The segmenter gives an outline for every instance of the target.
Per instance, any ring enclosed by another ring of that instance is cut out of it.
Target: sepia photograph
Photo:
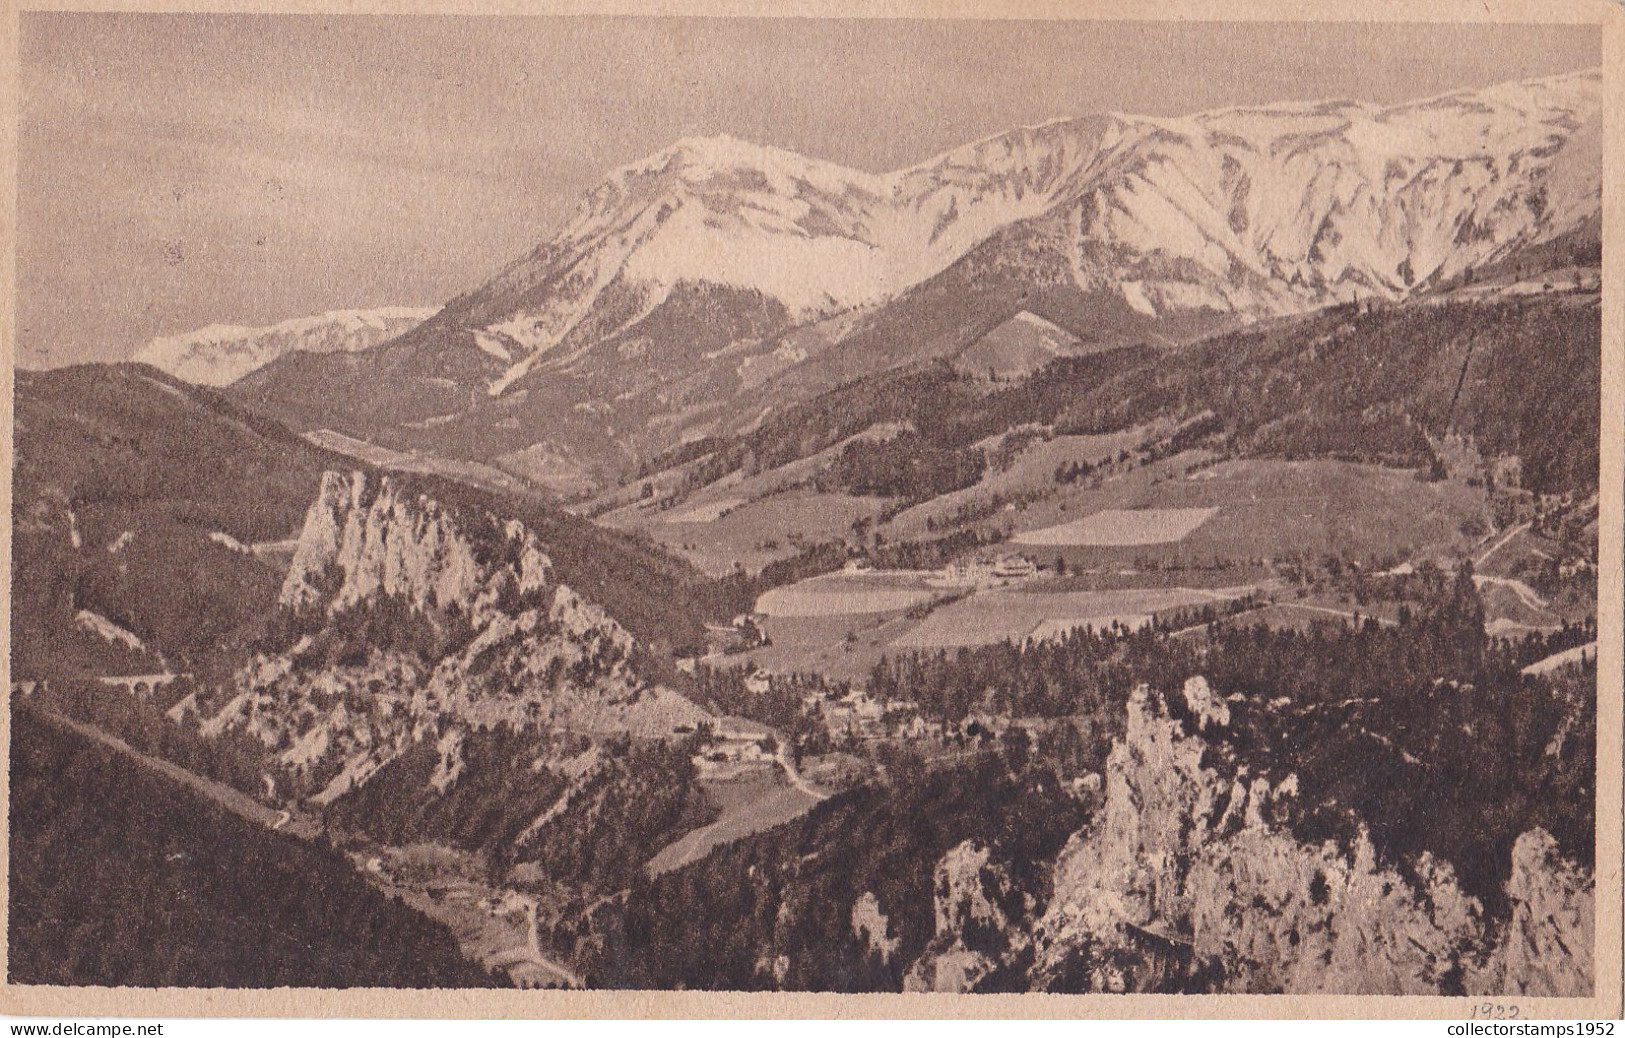
[[[183,998],[325,988],[254,1016],[457,1003],[476,1016],[610,1011],[588,993],[760,992],[753,1015],[835,1015],[848,995],[928,996],[883,1014],[1202,1015],[1241,995],[1253,1016],[1300,1014],[1320,996],[1384,1000],[1385,1013],[1467,1016],[1470,1002],[1612,1014],[1620,997],[1620,326],[1618,165],[1604,157],[1622,115],[1607,6],[1573,2],[1540,17],[1422,21],[1069,17],[718,13],[335,13],[24,10],[16,14],[14,288],[8,308],[10,509],[4,982],[8,1013],[49,991],[107,989],[101,1007],[254,1006]],[[732,1015],[723,1002],[654,1002],[679,1013]]]

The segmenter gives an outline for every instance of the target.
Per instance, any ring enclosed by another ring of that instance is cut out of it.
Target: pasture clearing
[[[932,536],[928,521],[942,529],[958,510],[985,505],[997,493],[1007,499],[1026,494],[1064,495],[1074,490],[1055,485],[1054,476],[1057,467],[1087,461],[1093,464],[1115,456],[1121,451],[1131,451],[1158,433],[1163,427],[1159,424],[1099,435],[1064,435],[1034,442],[1025,449],[1003,470],[989,468],[977,484],[918,504],[900,513],[884,526],[891,540]]]
[[[729,512],[746,503],[745,498],[735,497],[726,497],[699,503],[675,513],[670,513],[663,517],[664,522],[674,524],[709,523],[716,521]]]
[[[652,876],[658,876],[701,859],[717,847],[794,820],[820,802],[819,798],[783,782],[780,770],[775,766],[764,778],[753,777],[734,784],[719,784],[707,790],[721,809],[719,817],[711,824],[695,830],[663,848],[647,863],[646,870]]]
[[[892,641],[891,646],[902,649],[960,648],[1022,639],[1033,635],[1041,626],[1046,630],[1071,629],[1087,626],[1103,631],[1114,623],[1147,618],[1164,611],[1226,602],[1252,592],[1252,586],[1216,589],[1177,588],[1155,589],[1125,589],[1101,592],[1036,592],[1001,590],[985,591],[942,607]]]
[[[1588,643],[1558,652],[1524,668],[1521,674],[1534,676],[1550,674],[1565,667],[1595,661],[1597,657],[1597,641]]]
[[[1125,614],[1121,616],[1078,618],[1046,619],[1035,626],[1026,636],[1026,640],[1034,642],[1045,641],[1058,641],[1075,632],[1089,627],[1097,632],[1118,626],[1131,631],[1138,630],[1150,624],[1153,618],[1150,614]]]
[[[841,455],[849,445],[861,442],[874,443],[885,442],[913,428],[910,422],[884,422],[877,423],[818,452],[767,470],[748,475],[740,473],[735,481],[727,485],[730,491],[750,499],[760,499],[789,492],[808,483]],[[723,485],[719,480],[713,487]]]
[[[1068,523],[1019,533],[1012,537],[1012,543],[1037,546],[1080,546],[1117,547],[1167,544],[1181,541],[1219,512],[1218,506],[1191,508],[1107,509]]]
[[[1562,618],[1548,607],[1548,603],[1524,583],[1504,578],[1474,576],[1474,582],[1479,591],[1485,613],[1486,627],[1500,622],[1501,630],[1518,629],[1528,630],[1551,629],[1559,626]]]
[[[1397,606],[1392,603],[1374,603],[1364,606],[1326,599],[1281,600],[1220,620],[1220,625],[1249,628],[1261,625],[1272,630],[1290,630],[1307,634],[1317,627],[1352,625],[1358,617],[1361,622],[1370,619],[1383,626],[1396,625]]]
[[[754,573],[767,564],[796,555],[802,546],[846,538],[859,517],[875,518],[885,506],[885,499],[799,489],[780,495],[738,503],[738,495],[692,503],[688,510],[672,513],[654,513],[631,525],[639,525],[668,549],[680,554],[709,575],[722,576],[734,571],[736,565]],[[731,500],[724,515],[716,506]]]
[[[924,574],[898,572],[850,573],[843,572],[811,578],[786,587],[774,589],[762,595],[756,603],[756,611],[770,617],[833,617],[898,612],[930,601],[943,593],[926,586]]]
[[[1104,511],[1218,509],[1179,540],[1162,544],[1092,545],[1054,545],[1047,549],[1065,557],[1069,568],[1175,567],[1296,558],[1315,560],[1334,554],[1382,569],[1399,560],[1427,557],[1452,558],[1476,539],[1463,531],[1486,518],[1484,491],[1452,480],[1419,481],[1414,471],[1341,461],[1230,460],[1186,474],[1183,454],[1134,471],[1093,488],[1069,488],[1057,497],[1034,502],[1010,517],[1011,539]]]
[[[780,673],[815,672],[832,681],[844,680],[860,683],[866,679],[873,666],[885,653],[890,642],[913,623],[900,612],[872,614],[848,614],[819,617],[769,617],[764,625],[772,644],[751,650],[743,657],[770,671]]]

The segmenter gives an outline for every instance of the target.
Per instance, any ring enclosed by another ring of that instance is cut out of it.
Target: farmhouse
[[[755,614],[739,614],[728,624],[704,623],[708,645],[712,652],[736,653],[769,644],[761,623],[763,618]]]
[[[763,695],[771,690],[771,677],[766,671],[754,670],[744,678],[744,685],[746,690],[755,695]]]
[[[771,729],[739,718],[719,719],[711,744],[692,759],[701,776],[713,780],[737,778],[754,769],[774,766],[775,746]]]
[[[887,705],[862,691],[854,691],[848,698],[825,703],[824,710],[825,722],[831,730],[842,729],[850,731],[860,731],[878,726],[886,713]]]
[[[1030,559],[1018,554],[1008,554],[999,558],[992,570],[993,576],[1002,580],[1023,579],[1034,576],[1037,572],[1037,567]]]
[[[933,586],[946,587],[975,587],[990,575],[985,573],[981,564],[974,560],[957,560],[946,565],[934,576],[927,581]]]
[[[930,585],[939,587],[974,588],[1000,585],[1010,581],[1029,578],[1037,574],[1038,568],[1030,559],[1018,554],[1005,554],[993,560],[974,558],[957,560],[946,565],[927,581]]]

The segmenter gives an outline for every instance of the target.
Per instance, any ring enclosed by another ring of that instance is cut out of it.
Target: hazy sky
[[[1340,96],[1384,102],[1601,64],[1595,27],[962,22],[820,20],[259,16],[27,14],[21,16],[22,91],[19,189],[19,363],[28,367],[124,357],[149,338],[217,322],[259,324],[336,308],[443,303],[553,233],[602,174],[686,136],[724,132],[877,172],[905,166],[969,140],[1058,116],[1115,110],[1171,115],[1231,104]]]

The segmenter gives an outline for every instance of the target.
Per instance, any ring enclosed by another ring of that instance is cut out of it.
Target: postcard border
[[[1028,1018],[1466,1018],[1475,1002],[1517,1004],[1524,1019],[1621,1017],[1625,1012],[1621,916],[1622,682],[1625,678],[1625,558],[1625,182],[1625,9],[1607,0],[1355,0],[1311,6],[1292,0],[1137,2],[1107,0],[1084,5],[1066,0],[796,0],[771,4],[753,0],[557,0],[546,4],[507,0],[152,0],[140,4],[105,0],[1,0],[0,63],[8,70],[0,94],[6,118],[0,129],[0,172],[8,186],[0,233],[6,244],[1,274],[8,289],[0,299],[0,457],[12,458],[16,278],[18,29],[24,11],[597,15],[748,17],[764,16],[898,18],[1491,23],[1496,22],[1596,25],[1603,38],[1605,133],[1603,221],[1603,358],[1599,546],[1598,738],[1595,993],[1589,998],[1195,995],[964,995],[669,992],[276,989],[257,990],[54,987],[0,984],[0,1013],[24,1016],[478,1018]],[[0,601],[0,630],[10,631],[10,478],[0,493],[0,522],[7,524],[0,550],[6,593]],[[9,769],[0,769],[0,825],[7,824]],[[9,895],[8,848],[0,842],[0,895]],[[10,752],[9,702],[0,706],[0,734]],[[0,926],[0,976],[4,975],[4,928]]]

